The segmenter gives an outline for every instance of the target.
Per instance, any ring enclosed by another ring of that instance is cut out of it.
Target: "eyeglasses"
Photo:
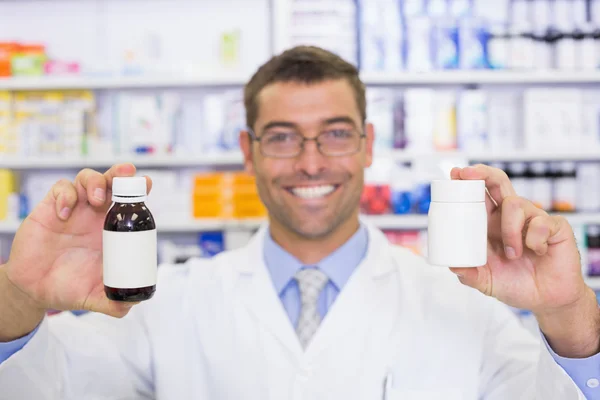
[[[314,138],[307,138],[295,132],[286,131],[283,127],[266,130],[259,138],[250,128],[248,130],[252,139],[258,142],[261,153],[264,157],[285,158],[292,158],[300,155],[304,148],[306,142],[311,141],[315,142],[320,153],[326,156],[346,156],[359,152],[361,145],[361,140],[367,136],[353,129],[332,129],[324,131]]]

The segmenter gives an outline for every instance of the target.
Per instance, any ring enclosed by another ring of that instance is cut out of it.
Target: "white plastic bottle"
[[[487,264],[487,214],[485,202],[485,182],[481,180],[434,180],[431,187],[431,202],[429,210],[428,229],[428,260],[431,265],[451,267],[477,267]]]

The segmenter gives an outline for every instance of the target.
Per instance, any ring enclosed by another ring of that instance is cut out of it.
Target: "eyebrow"
[[[348,116],[339,116],[327,119],[324,121],[325,125],[329,125],[337,123],[345,123],[350,124],[356,127],[356,125],[353,119]]]
[[[326,119],[321,123],[324,125],[329,125],[339,123],[345,123],[350,124],[356,128],[356,124],[352,118],[348,116],[337,116],[330,118]],[[286,121],[271,121],[262,128],[262,132],[263,132],[269,129],[278,127],[298,129],[298,125],[292,122]]]

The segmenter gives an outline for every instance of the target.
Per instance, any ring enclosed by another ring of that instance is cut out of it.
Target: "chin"
[[[291,230],[301,237],[308,239],[320,239],[325,237],[332,233],[336,228],[340,224],[336,224],[333,222],[321,222],[317,223],[313,222],[307,223],[299,223],[291,224],[294,226],[290,226]]]

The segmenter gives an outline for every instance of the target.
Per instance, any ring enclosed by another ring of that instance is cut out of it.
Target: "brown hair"
[[[244,101],[246,112],[246,120],[247,126],[253,129],[258,115],[258,96],[262,89],[270,84],[278,82],[300,82],[309,84],[338,79],[346,79],[353,88],[363,123],[366,118],[365,84],[360,80],[357,68],[340,57],[333,53],[318,47],[310,46],[297,46],[273,57],[259,68],[244,88]]]

